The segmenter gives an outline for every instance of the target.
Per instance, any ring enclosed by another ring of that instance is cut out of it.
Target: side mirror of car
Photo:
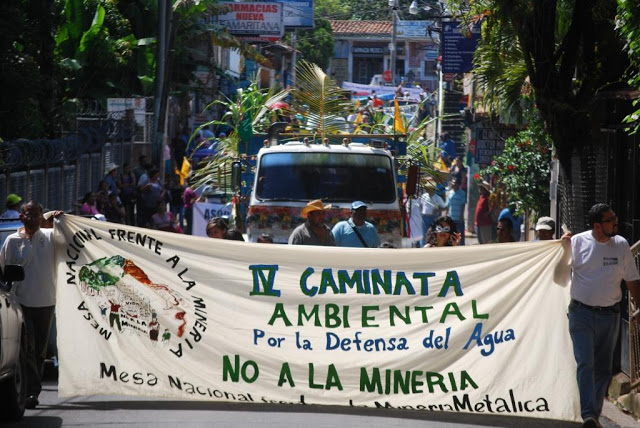
[[[6,265],[2,274],[2,278],[5,282],[4,287],[7,291],[10,291],[14,282],[24,280],[25,275],[24,268],[19,265]]]

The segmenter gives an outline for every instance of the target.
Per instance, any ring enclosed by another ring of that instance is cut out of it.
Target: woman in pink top
[[[97,207],[95,197],[92,192],[88,192],[85,196],[82,201],[83,203],[80,210],[82,215],[90,215],[101,214]]]
[[[176,219],[172,213],[166,210],[166,204],[163,202],[158,205],[157,212],[152,216],[151,221],[154,229],[165,231],[177,233],[183,233]]]
[[[189,187],[186,187],[183,193],[184,207],[184,217],[186,221],[186,228],[185,233],[190,235],[192,232],[193,210],[193,205],[198,198],[197,194],[194,190]]]

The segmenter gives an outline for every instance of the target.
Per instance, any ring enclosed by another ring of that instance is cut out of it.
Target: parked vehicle
[[[23,415],[25,410],[26,392],[26,365],[23,343],[25,329],[21,307],[10,292],[14,281],[20,281],[24,279],[24,270],[21,266],[13,265],[6,265],[0,283],[0,402],[2,406],[0,413],[0,420],[19,420]]]
[[[12,219],[0,219],[0,249],[7,237],[18,230],[22,226],[22,222],[20,220]]]

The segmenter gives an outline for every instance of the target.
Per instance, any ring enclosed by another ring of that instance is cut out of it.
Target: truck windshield
[[[317,199],[324,199],[328,201],[348,201],[360,200],[370,203],[391,203],[395,201],[396,193],[391,158],[383,155],[371,155],[340,153],[270,153],[262,156],[258,171],[255,198],[262,200],[296,200],[305,201]]]

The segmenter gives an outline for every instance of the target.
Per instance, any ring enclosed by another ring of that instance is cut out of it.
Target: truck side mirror
[[[240,161],[233,161],[232,163],[231,180],[232,188],[236,191],[241,188],[242,174],[242,165]]]
[[[6,265],[2,274],[2,278],[5,283],[4,287],[7,291],[11,290],[13,282],[20,281],[24,280],[25,273],[23,267],[19,265]]]
[[[409,166],[407,175],[407,179],[406,192],[408,196],[415,196],[417,192],[417,185],[419,173],[419,166],[414,164]]]

